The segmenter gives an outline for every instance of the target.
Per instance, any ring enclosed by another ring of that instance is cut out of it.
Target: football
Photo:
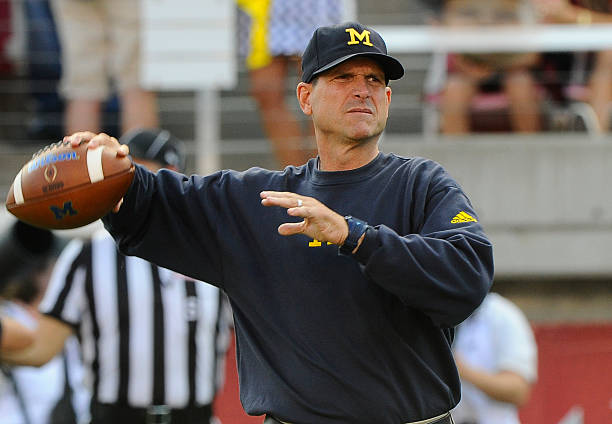
[[[115,149],[108,146],[101,146],[91,149],[84,143],[74,148],[67,142],[61,141],[41,149],[19,171],[9,190],[6,201],[6,209],[19,219],[33,226],[50,229],[69,229],[84,226],[102,217],[110,211],[124,195],[132,182],[135,168],[130,157],[118,157]]]

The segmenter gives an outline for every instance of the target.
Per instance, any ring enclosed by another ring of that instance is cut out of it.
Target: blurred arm
[[[503,402],[511,403],[519,407],[523,405],[528,400],[530,392],[531,385],[525,378],[514,372],[510,371],[500,371],[495,373],[491,373],[469,366],[458,357],[456,357],[456,363],[461,379],[470,383],[483,392],[492,399]]]
[[[2,316],[1,320],[0,335],[0,351],[5,352],[26,348],[27,346],[31,345],[34,340],[34,332],[11,318]]]
[[[5,363],[15,365],[42,366],[62,351],[66,339],[72,334],[73,330],[69,325],[60,321],[45,315],[40,315],[38,321],[38,326],[33,335],[33,342],[22,349],[7,351],[3,348],[2,352],[0,352],[0,360]],[[3,318],[3,325],[6,320]]]

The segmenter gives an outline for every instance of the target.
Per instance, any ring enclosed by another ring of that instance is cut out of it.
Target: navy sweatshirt
[[[253,168],[243,172],[222,171],[206,176],[185,176],[166,170],[154,174],[139,166],[119,213],[103,218],[123,253],[140,257],[219,287],[227,293],[233,306],[237,341],[237,356],[241,402],[249,415],[269,413],[282,420],[300,424],[353,423],[397,424],[434,417],[453,408],[460,399],[460,384],[451,352],[453,329],[478,306],[491,286],[493,271],[492,248],[465,193],[438,163],[420,158],[406,158],[380,153],[372,162],[356,170],[332,172],[318,171],[316,158],[301,166],[275,171]],[[285,208],[261,206],[259,193],[264,190],[289,191],[315,198],[342,215],[352,215],[373,225],[355,257],[339,255],[337,246],[310,239],[304,235],[280,236],[276,230],[281,223],[300,220],[287,214]]]

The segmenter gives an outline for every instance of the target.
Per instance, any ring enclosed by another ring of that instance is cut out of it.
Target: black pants
[[[438,420],[431,423],[429,424],[454,424],[452,418],[449,413],[446,417],[442,417]],[[282,422],[267,414],[263,424],[282,424]]]
[[[209,424],[212,413],[211,405],[197,406],[187,407],[183,409],[169,409],[167,414],[163,412],[157,416],[156,412],[164,411],[165,408],[133,408],[125,405],[111,404],[104,404],[97,402],[92,402],[91,407],[91,415],[92,419],[91,424],[120,424],[124,423],[135,424]]]

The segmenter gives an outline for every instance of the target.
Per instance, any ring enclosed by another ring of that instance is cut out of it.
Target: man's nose
[[[353,82],[353,88],[352,86],[353,94],[356,96],[362,98],[369,97],[370,93],[366,78],[362,77],[356,77]]]

